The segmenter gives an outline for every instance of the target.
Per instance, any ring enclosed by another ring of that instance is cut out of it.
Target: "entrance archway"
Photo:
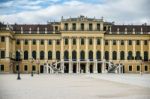
[[[97,72],[100,73],[101,73],[101,72],[102,68],[101,70],[102,65],[103,64],[99,63],[97,65]]]
[[[70,64],[66,63],[64,65],[64,73],[69,73],[69,65]]]
[[[40,73],[44,73],[44,66],[42,65],[40,65]]]
[[[85,73],[86,69],[86,65],[83,63],[81,63],[80,66],[80,73]]]
[[[122,70],[123,68],[123,73],[125,73],[125,66],[123,64]]]
[[[93,73],[93,64],[90,64],[89,71],[90,69],[90,73]]]
[[[77,71],[77,65],[75,64],[73,64],[73,73],[76,73]]]

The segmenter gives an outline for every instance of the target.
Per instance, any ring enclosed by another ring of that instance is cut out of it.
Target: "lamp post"
[[[141,58],[141,66],[140,71],[140,75],[142,75],[142,64],[143,60]]]
[[[37,59],[36,63],[38,67],[38,70],[37,72],[39,75],[40,71],[40,65],[39,67],[40,61],[38,60]]]
[[[31,77],[33,77],[33,69],[31,69]],[[33,64],[34,60],[33,62],[33,57],[31,60],[31,64]]]
[[[20,68],[19,64],[21,61],[21,55],[22,53],[19,49],[16,54],[17,58],[16,56],[16,60],[18,63],[18,73],[17,80],[21,80],[20,73]]]

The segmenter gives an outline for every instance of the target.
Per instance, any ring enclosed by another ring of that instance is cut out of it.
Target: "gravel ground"
[[[150,80],[150,75],[143,75],[141,76],[137,74],[138,75],[132,75],[128,74],[124,75],[115,75],[111,74],[105,75],[107,74],[53,74],[47,75],[45,74],[35,75],[32,77],[28,74],[21,74],[21,80],[17,80],[17,75],[15,74],[1,74],[0,77],[0,99],[150,99],[150,87],[146,87],[149,85],[143,86],[141,85],[144,84],[148,84]],[[139,83],[141,84],[136,84]]]

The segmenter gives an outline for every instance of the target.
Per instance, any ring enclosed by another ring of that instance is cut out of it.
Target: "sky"
[[[63,15],[63,18],[77,17],[81,15],[83,15],[92,18],[100,18],[104,17],[104,21],[111,22],[115,22],[115,24],[143,24],[145,23],[150,24],[150,0],[0,0],[0,21],[6,23],[15,24],[13,23],[22,24],[46,24],[47,22],[56,21],[60,21],[60,20]]]

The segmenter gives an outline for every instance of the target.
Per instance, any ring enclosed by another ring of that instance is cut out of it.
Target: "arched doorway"
[[[40,65],[40,73],[44,73],[44,66],[42,65]]]
[[[93,64],[90,64],[89,71],[90,69],[90,73],[93,73],[93,66],[94,68]]]
[[[97,72],[100,73],[101,73],[101,69],[102,65],[103,64],[99,63],[97,65]]]
[[[76,73],[77,71],[77,65],[75,64],[73,64],[73,73]]]
[[[80,73],[85,73],[86,69],[86,67],[85,63],[81,63],[80,66]]]
[[[64,65],[64,73],[69,73],[69,65],[70,64],[66,63]]]

